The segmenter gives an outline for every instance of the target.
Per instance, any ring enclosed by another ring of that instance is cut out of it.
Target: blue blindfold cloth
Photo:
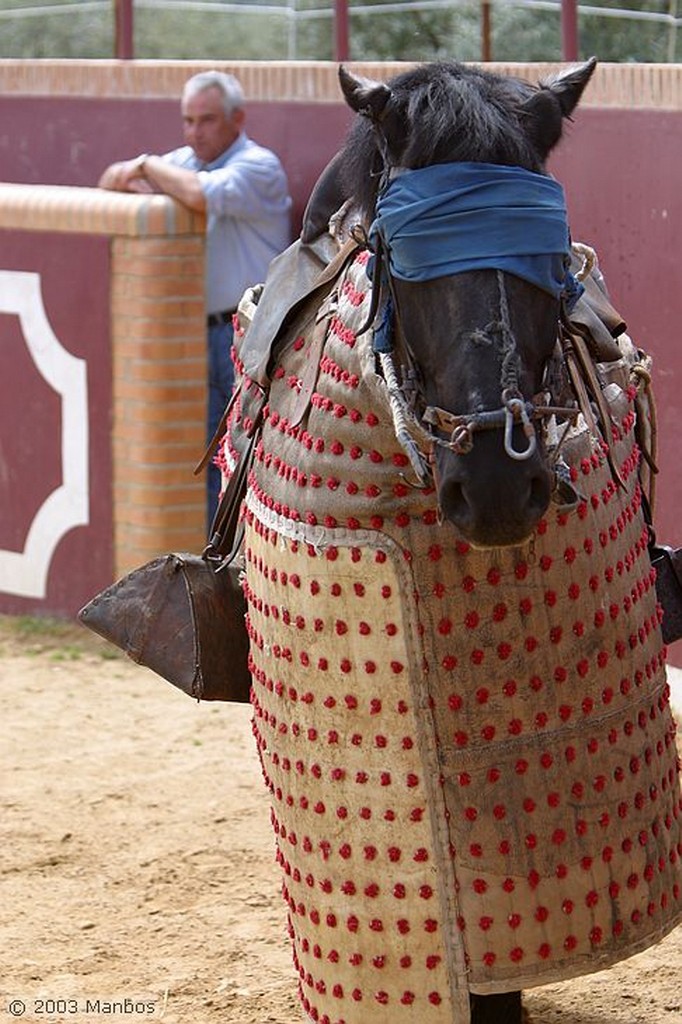
[[[390,271],[393,276],[406,281],[420,281],[481,269],[498,269],[521,277],[558,298],[566,289],[571,247],[563,187],[553,178],[517,167],[470,162],[441,164],[404,172],[393,179],[378,199],[375,219],[370,230],[370,241],[380,235],[388,255]]]

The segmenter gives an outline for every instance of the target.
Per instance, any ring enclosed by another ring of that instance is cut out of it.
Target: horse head
[[[561,137],[564,119],[571,116],[596,65],[594,58],[537,86],[446,61],[417,67],[385,83],[358,77],[341,67],[340,82],[347,102],[357,114],[344,149],[331,167],[342,194],[352,195],[362,211],[374,257],[373,292],[382,292],[383,318],[392,320],[392,341],[402,360],[416,366],[420,382],[420,411],[433,433],[434,470],[441,512],[476,546],[502,546],[521,543],[529,537],[548,508],[554,479],[544,446],[541,409],[547,365],[555,348],[561,306],[567,286],[570,243],[562,188],[545,171],[546,159]]]

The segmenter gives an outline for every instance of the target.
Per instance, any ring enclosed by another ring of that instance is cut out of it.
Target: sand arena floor
[[[0,617],[0,733],[2,785],[0,791],[0,1024],[13,1020],[41,1021],[45,1024],[99,1024],[112,1020],[138,1023],[159,1020],[169,1024],[300,1024],[302,1017],[297,1000],[265,793],[251,735],[248,706],[196,704],[148,671],[136,666],[79,627]],[[531,1024],[682,1024],[682,927],[656,947],[602,974],[528,992],[525,1002]],[[682,713],[682,671],[671,671],[675,707]]]

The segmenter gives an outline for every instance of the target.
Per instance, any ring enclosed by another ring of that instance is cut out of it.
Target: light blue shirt
[[[197,172],[207,205],[206,278],[206,312],[213,313],[235,308],[246,288],[264,281],[270,261],[288,246],[291,240],[291,202],[286,176],[278,157],[271,151],[256,144],[243,132],[228,149],[210,164],[202,164],[189,146],[180,147],[162,156],[170,163]]]

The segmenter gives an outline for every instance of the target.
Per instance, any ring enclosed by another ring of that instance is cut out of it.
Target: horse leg
[[[521,991],[484,995],[470,994],[471,1013],[471,1024],[522,1024]]]

